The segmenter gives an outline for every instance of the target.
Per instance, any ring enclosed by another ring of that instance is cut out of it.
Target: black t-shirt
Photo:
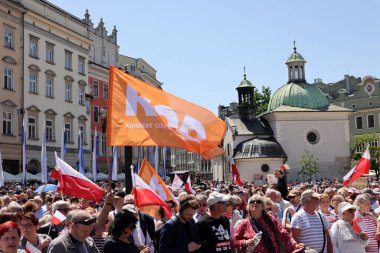
[[[133,242],[129,243],[124,242],[115,238],[109,237],[105,240],[104,247],[104,253],[138,253],[138,249],[136,245]]]
[[[218,219],[213,218],[207,214],[206,214],[201,217],[197,224],[200,242],[204,242],[202,248],[201,247],[202,253],[231,253],[230,238],[230,226],[228,218],[222,216]]]

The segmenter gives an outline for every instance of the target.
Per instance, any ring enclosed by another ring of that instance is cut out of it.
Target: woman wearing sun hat
[[[341,217],[341,219],[335,222],[330,229],[330,233],[333,246],[333,253],[366,253],[365,247],[369,244],[369,237],[364,233],[356,234],[352,226],[353,221],[355,216],[355,212],[360,208],[358,206],[354,206],[347,202],[343,202],[339,204],[338,209],[339,214]]]

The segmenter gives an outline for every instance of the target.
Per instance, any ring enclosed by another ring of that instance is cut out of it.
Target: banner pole
[[[109,147],[107,142],[106,147],[106,155],[107,153],[106,157],[107,161],[108,175],[108,191],[111,191],[112,190],[111,185],[111,171],[110,164],[109,151]]]

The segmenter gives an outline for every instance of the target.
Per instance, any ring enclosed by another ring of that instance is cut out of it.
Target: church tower
[[[236,89],[238,92],[238,97],[239,101],[238,104],[238,108],[239,116],[241,120],[254,119],[255,115],[254,90],[255,88],[250,81],[246,79],[245,66],[244,69],[244,78]]]
[[[297,52],[295,44],[295,40],[294,43],[294,51],[289,57],[286,63],[288,67],[288,83],[306,83],[305,74],[305,64],[306,62],[302,55]]]

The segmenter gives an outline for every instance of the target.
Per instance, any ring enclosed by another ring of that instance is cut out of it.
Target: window
[[[51,98],[53,98],[53,80],[49,78],[46,79],[45,88],[45,96]]]
[[[99,93],[98,95],[99,88],[98,90],[98,81],[95,81],[94,79],[93,84],[93,96],[98,97]]]
[[[367,124],[368,128],[373,128],[375,123],[374,116],[372,113],[371,115],[367,115]]]
[[[54,63],[54,44],[53,44],[46,42],[46,62],[50,63]]]
[[[54,139],[54,130],[53,121],[51,120],[46,120],[46,139],[49,141],[53,141]]]
[[[5,30],[4,33],[4,46],[8,48],[13,48],[13,32]]]
[[[319,139],[318,133],[316,132],[312,131],[308,133],[306,137],[307,137],[307,139],[310,144],[314,144],[318,143]]]
[[[12,135],[12,113],[10,112],[3,111],[3,135]]]
[[[356,129],[358,130],[363,129],[363,121],[362,116],[357,116],[356,119]]]
[[[90,112],[91,108],[91,105],[90,100],[86,100],[86,114],[88,114],[89,115],[91,111]]]
[[[9,68],[5,67],[7,68],[4,68],[4,89],[11,90],[13,90],[13,69]]]
[[[38,58],[38,40],[40,40],[36,37],[32,36],[30,36],[29,47],[29,56],[34,58]]]
[[[68,102],[72,102],[72,85],[68,83],[66,83],[65,86],[65,101]]]
[[[67,143],[72,142],[72,134],[71,123],[65,123],[65,130],[64,137]]]
[[[98,106],[94,106],[93,115],[94,122],[99,122],[99,108]]]
[[[265,164],[264,163],[261,167],[262,172],[268,172],[269,170],[269,165]]]
[[[85,105],[85,91],[83,86],[79,86],[79,104],[81,105]]]
[[[37,75],[34,73],[30,73],[29,82],[29,93],[37,94]]]
[[[78,72],[81,74],[85,74],[85,58],[81,56],[78,56]]]
[[[28,119],[28,138],[32,139],[36,139],[36,118],[30,117]]]
[[[79,125],[80,134],[82,142],[83,143],[85,143],[84,136],[84,129],[85,131],[84,125]]]
[[[65,68],[68,70],[72,70],[72,52],[65,50]]]
[[[130,68],[131,68],[131,72],[135,72],[136,67],[133,65],[131,65]]]
[[[104,99],[108,99],[108,84],[103,84],[103,97]]]

